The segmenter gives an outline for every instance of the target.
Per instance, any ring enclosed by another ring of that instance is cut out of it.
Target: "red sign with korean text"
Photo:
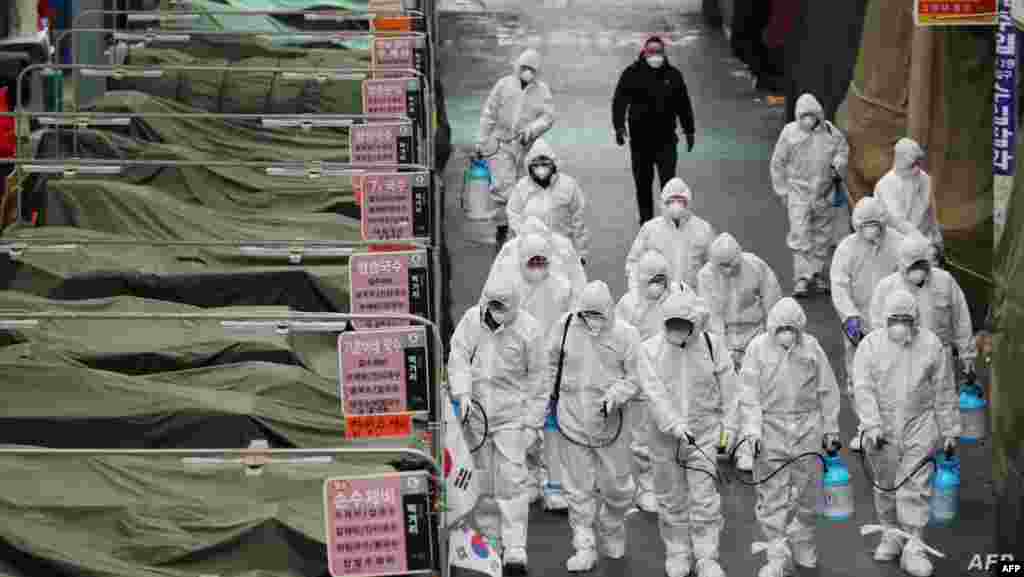
[[[967,25],[996,26],[997,17],[997,0],[916,0],[915,17],[918,26],[960,26]]]
[[[400,134],[400,124],[358,124],[352,126],[350,130],[350,141],[351,161],[355,164],[397,164],[399,160],[398,142]]]

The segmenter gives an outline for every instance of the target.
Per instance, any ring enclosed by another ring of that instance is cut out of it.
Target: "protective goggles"
[[[543,256],[532,256],[527,262],[527,268],[538,269],[547,267],[549,263],[547,258]]]
[[[665,319],[665,327],[669,332],[673,331],[692,332],[694,327],[694,323],[688,319],[677,317]]]
[[[887,318],[887,322],[888,326],[891,326],[899,324],[907,325],[911,325],[911,326],[915,324],[915,319],[913,316],[900,314],[901,315],[893,315]]]
[[[491,311],[498,312],[505,312],[508,308],[502,301],[492,300],[487,303],[487,309]]]

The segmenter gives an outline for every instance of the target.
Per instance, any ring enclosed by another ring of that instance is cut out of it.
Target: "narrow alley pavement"
[[[770,190],[768,167],[773,145],[783,122],[783,106],[770,106],[755,92],[740,63],[729,55],[728,43],[720,33],[706,29],[696,11],[684,12],[678,3],[639,0],[626,6],[611,2],[589,3],[583,8],[534,7],[536,0],[525,4],[509,3],[500,11],[481,11],[482,4],[465,2],[476,11],[442,12],[439,36],[441,66],[455,149],[446,174],[449,247],[452,259],[452,317],[457,320],[478,299],[494,253],[494,247],[479,243],[482,237],[493,237],[493,229],[475,227],[463,219],[458,200],[469,149],[475,136],[481,106],[494,80],[512,70],[512,61],[526,46],[538,49],[543,57],[541,76],[554,92],[557,121],[545,138],[563,159],[564,171],[578,178],[588,198],[588,222],[593,238],[587,277],[606,281],[617,299],[625,290],[624,260],[638,227],[627,147],[616,147],[611,126],[610,98],[620,71],[637,57],[644,38],[655,32],[667,40],[669,61],[682,70],[689,88],[697,119],[696,147],[690,154],[681,146],[678,173],[695,192],[693,209],[719,231],[731,232],[747,250],[757,253],[773,267],[787,292],[792,289],[792,262],[785,244],[786,221],[784,211]],[[951,528],[929,530],[925,541],[946,554],[946,559],[935,559],[935,576],[981,575],[968,569],[972,555],[992,552],[990,461],[986,447],[963,449],[963,486],[959,522]],[[819,569],[801,574],[834,577],[894,576],[903,574],[896,563],[878,564],[870,557],[878,537],[860,537],[859,526],[875,522],[870,488],[858,461],[843,450],[853,474],[857,498],[855,521],[844,524],[819,523]],[[737,484],[722,487],[726,524],[722,540],[722,565],[729,576],[754,576],[765,559],[751,555],[750,542],[760,539],[754,521],[754,490]],[[637,512],[631,516],[627,559],[617,563],[601,562],[594,576],[663,576],[664,555],[655,516]],[[530,516],[529,549],[531,575],[549,577],[567,574],[563,565],[570,552],[570,533],[566,518],[537,510]],[[803,302],[809,318],[809,331],[823,343],[839,378],[843,376],[840,326],[828,297],[820,296]],[[845,404],[841,420],[844,443],[855,429],[854,418]]]

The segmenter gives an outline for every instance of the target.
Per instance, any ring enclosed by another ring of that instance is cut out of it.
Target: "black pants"
[[[652,190],[655,167],[657,167],[659,182],[659,191],[667,181],[676,176],[677,154],[677,142],[674,137],[666,141],[645,141],[641,138],[630,138],[632,170],[635,183],[637,200],[641,223],[654,218],[654,206]]]

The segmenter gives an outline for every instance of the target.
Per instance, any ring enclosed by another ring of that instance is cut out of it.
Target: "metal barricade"
[[[34,64],[23,69],[18,76],[16,86],[16,102],[22,102],[25,79],[35,70],[49,75],[56,71],[68,70],[72,72],[73,91],[76,95],[74,106],[77,112],[77,83],[80,76],[99,78],[161,78],[165,73],[182,72],[225,72],[270,74],[275,79],[279,76],[287,80],[311,80],[320,83],[336,80],[366,80],[379,70],[372,68],[299,68],[271,67],[246,67],[190,65],[149,67],[141,66],[86,65],[76,64],[58,65]],[[423,145],[419,147],[421,154],[421,163],[432,167],[434,131],[430,129],[433,101],[432,88],[425,87],[426,77],[418,71],[410,69],[386,69],[390,73],[400,73],[416,79],[423,90],[425,106],[422,133],[416,135]],[[58,113],[39,114],[23,112],[24,108],[19,106],[13,115],[17,118],[27,114],[51,117]],[[350,117],[379,118],[384,115],[347,115],[331,114],[332,117],[346,116]],[[21,120],[18,127],[18,134],[22,135],[29,130]],[[321,115],[305,115],[310,119]],[[415,125],[417,119],[409,119]],[[3,115],[11,116],[12,112]],[[393,117],[401,115],[386,115]]]
[[[228,331],[233,323],[265,323],[266,327],[276,332],[341,333],[353,321],[393,320],[410,322],[427,327],[435,344],[433,348],[432,393],[435,401],[431,407],[432,419],[426,424],[431,436],[432,450],[429,456],[413,449],[340,448],[336,449],[260,449],[258,453],[271,456],[305,456],[329,454],[405,454],[422,458],[433,467],[443,499],[444,495],[443,471],[440,466],[444,459],[444,450],[442,443],[445,413],[442,386],[443,349],[439,327],[434,321],[414,315],[390,314],[305,313],[300,312],[231,314],[227,313],[120,313],[85,312],[34,312],[0,309],[0,329],[32,328],[44,320],[137,320],[218,321]],[[157,450],[135,449],[53,449],[18,447],[0,447],[0,455],[24,455],[57,454],[76,456],[104,454],[109,455],[170,455],[185,456],[208,455],[251,455],[253,451],[244,449],[161,449]],[[441,545],[438,549],[439,570],[443,576],[448,576],[447,551],[447,530],[444,511],[440,510],[437,528]]]

